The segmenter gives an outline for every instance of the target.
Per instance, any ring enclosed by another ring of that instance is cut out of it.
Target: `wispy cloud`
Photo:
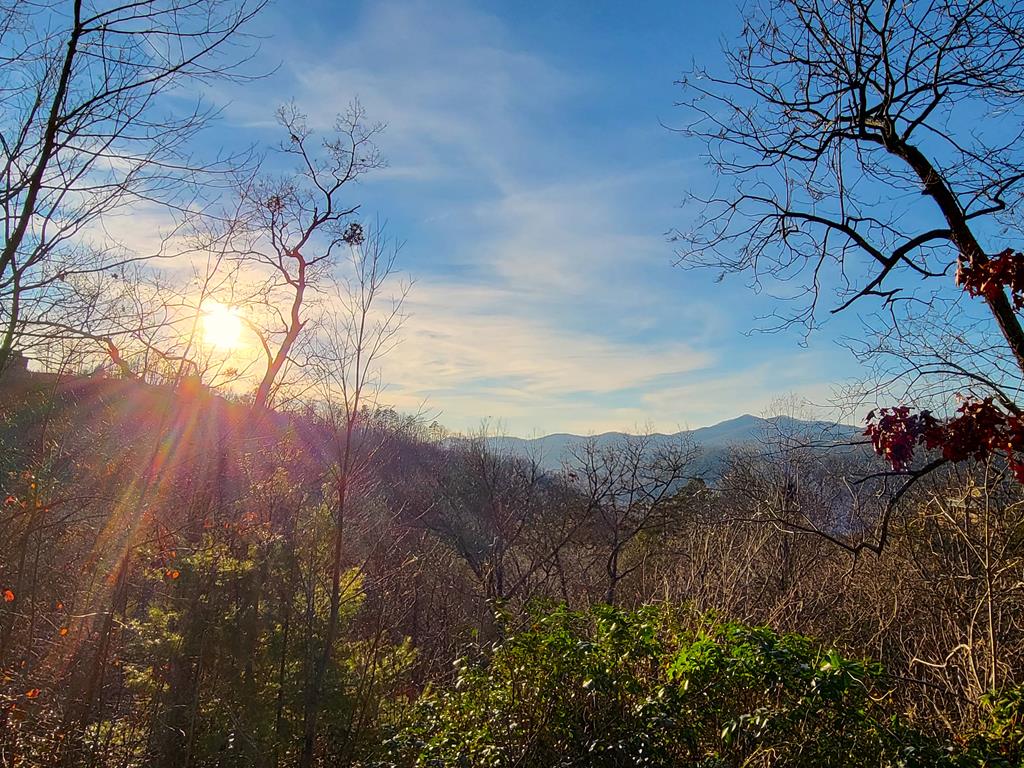
[[[414,407],[425,399],[449,426],[467,429],[484,417],[500,419],[513,432],[611,429],[649,421],[660,427],[695,426],[764,406],[777,393],[797,389],[820,396],[828,379],[815,355],[791,348],[768,363],[757,342],[740,335],[754,312],[753,302],[734,291],[710,290],[710,279],[671,269],[671,251],[661,233],[671,226],[684,162],[652,154],[631,135],[594,147],[588,122],[612,97],[592,74],[555,65],[554,58],[532,49],[503,20],[463,1],[387,0],[359,5],[337,37],[328,41],[314,30],[282,29],[281,49],[286,61],[273,92],[291,94],[315,126],[326,128],[356,95],[374,118],[389,124],[382,143],[391,165],[361,188],[370,208],[381,208],[407,240],[405,265],[415,280],[404,341],[385,364],[390,398],[401,407]],[[268,113],[267,92],[236,95],[227,115],[237,124],[260,130]],[[652,126],[633,127],[641,135]]]

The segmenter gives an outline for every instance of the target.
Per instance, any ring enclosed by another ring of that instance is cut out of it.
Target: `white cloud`
[[[439,5],[416,0],[368,4],[365,16],[328,57],[296,50],[297,99],[315,124],[325,127],[355,94],[373,117],[389,123],[383,140],[393,168],[381,179],[388,189],[409,181],[419,185],[430,220],[421,222],[446,252],[428,253],[413,240],[407,249],[407,267],[415,278],[404,341],[385,364],[390,400],[412,409],[425,400],[452,426],[468,428],[483,416],[503,420],[511,431],[618,428],[651,419],[670,428],[682,421],[707,423],[709,412],[725,417],[763,405],[778,388],[765,370],[713,375],[723,357],[714,349],[733,328],[727,308],[713,297],[684,296],[663,237],[636,225],[634,213],[650,199],[652,186],[664,183],[666,167],[621,169],[610,160],[602,167],[573,159],[573,138],[548,129],[588,86],[580,73],[562,71],[514,45],[500,21],[464,3]],[[549,174],[548,160],[562,170]]]
[[[664,163],[648,166],[581,150],[566,130],[573,110],[595,87],[582,72],[566,72],[517,44],[500,21],[468,3],[388,0],[366,4],[330,48],[311,46],[294,30],[282,32],[279,50],[286,64],[272,87],[214,96],[231,104],[226,113],[234,124],[261,131],[278,94],[292,95],[315,127],[327,129],[353,96],[358,96],[372,118],[389,124],[381,142],[391,167],[368,178],[366,188],[387,212],[390,201],[405,214],[393,224],[408,241],[403,264],[416,281],[407,305],[411,313],[403,342],[384,363],[387,398],[402,408],[415,409],[425,400],[452,427],[469,428],[485,416],[503,421],[512,433],[566,430],[589,433],[653,420],[656,427],[698,426],[766,406],[777,393],[793,390],[820,397],[828,379],[808,353],[792,354],[767,366],[762,357],[746,362],[733,353],[750,307],[729,306],[723,292],[701,293],[708,280],[671,269],[671,252],[660,232],[669,227],[680,167]]]
[[[294,99],[315,128],[327,130],[354,97],[359,99],[373,120],[387,123],[386,146],[390,167],[378,174],[378,178],[432,180],[456,176],[499,182],[512,168],[513,155],[522,148],[522,136],[536,116],[556,107],[561,99],[580,87],[576,80],[532,54],[514,48],[497,19],[463,2],[440,4],[423,0],[375,1],[364,5],[353,26],[335,40],[329,51],[311,49],[300,34],[276,49],[285,59],[280,78],[292,81],[275,92]],[[270,106],[264,97],[233,93],[214,97],[230,104],[229,116],[251,126],[267,126]]]
[[[408,307],[412,315],[407,323],[402,344],[389,365],[391,381],[415,382],[417,390],[456,390],[476,387],[515,388],[521,398],[551,398],[575,391],[602,393],[643,386],[658,377],[680,374],[709,366],[714,360],[710,354],[680,343],[652,347],[610,340],[597,332],[569,332],[541,317],[532,317],[513,290],[472,285],[422,282],[415,286]],[[499,386],[488,383],[495,381],[508,382]]]

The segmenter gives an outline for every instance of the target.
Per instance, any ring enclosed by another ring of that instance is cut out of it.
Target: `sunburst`
[[[204,343],[212,347],[226,351],[238,349],[240,345],[244,324],[239,310],[219,302],[211,302],[203,306],[201,321],[201,330]]]

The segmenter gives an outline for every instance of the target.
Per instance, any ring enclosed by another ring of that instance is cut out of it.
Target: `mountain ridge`
[[[709,426],[669,433],[656,432],[646,435],[655,443],[683,439],[691,440],[703,449],[702,463],[710,466],[717,463],[733,448],[765,441],[773,435],[807,438],[817,443],[840,443],[861,435],[861,429],[852,425],[821,420],[803,420],[787,416],[759,417],[748,413]],[[491,448],[527,458],[535,459],[544,470],[554,471],[561,467],[572,446],[591,441],[602,447],[607,447],[636,434],[620,431],[611,431],[592,435],[583,435],[561,432],[530,438],[499,435],[484,437]]]

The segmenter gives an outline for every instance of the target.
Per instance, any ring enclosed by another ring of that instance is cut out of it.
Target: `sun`
[[[237,309],[217,302],[211,302],[203,308],[201,319],[202,336],[205,343],[213,347],[224,350],[232,350],[239,347],[243,326],[243,321]]]

